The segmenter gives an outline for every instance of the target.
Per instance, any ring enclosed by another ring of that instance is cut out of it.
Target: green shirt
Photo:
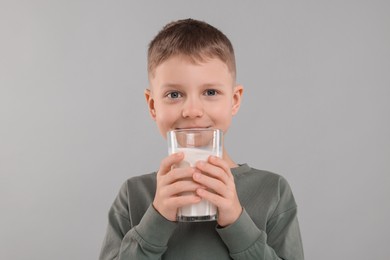
[[[212,259],[275,259],[298,260],[304,259],[303,250],[297,215],[297,207],[291,190],[286,180],[279,175],[272,173],[251,168],[245,164],[231,170],[234,176],[238,196],[244,210],[238,220],[229,226],[222,228],[217,225],[216,221],[191,223],[185,222],[172,222],[167,220],[156,211],[152,205],[156,188],[156,173],[139,176],[128,179],[122,186],[109,212],[109,221],[99,260],[114,259]]]

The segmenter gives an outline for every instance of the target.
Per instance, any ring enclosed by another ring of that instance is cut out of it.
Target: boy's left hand
[[[229,166],[223,159],[211,155],[206,163],[201,161],[196,164],[196,168],[199,170],[193,176],[194,181],[195,181],[207,188],[205,189],[197,189],[196,191],[197,195],[212,203],[218,207],[218,224],[223,227],[227,226],[233,223],[238,219],[242,212],[242,207],[239,201],[236,190],[234,179]]]

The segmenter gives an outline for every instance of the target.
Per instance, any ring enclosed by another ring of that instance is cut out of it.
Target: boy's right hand
[[[194,193],[198,188],[202,188],[201,184],[195,183],[192,179],[192,177],[195,172],[195,169],[191,167],[179,168],[174,168],[173,166],[180,163],[184,158],[184,153],[175,153],[163,159],[160,165],[160,169],[157,173],[157,184],[155,197],[153,203],[154,208],[163,216],[170,221],[176,221],[177,209],[183,206],[200,202],[201,198]]]

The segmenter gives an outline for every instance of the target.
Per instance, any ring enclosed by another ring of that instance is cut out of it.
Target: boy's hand
[[[202,173],[198,171],[193,175],[194,180],[207,189],[199,188],[195,191],[200,197],[206,199],[218,207],[218,224],[223,227],[231,224],[238,219],[242,212],[242,207],[238,198],[235,186],[234,178],[227,163],[222,159],[214,156],[210,156],[207,162],[198,162],[196,166]],[[212,190],[210,192],[206,189]]]
[[[181,162],[184,157],[184,153],[177,153],[169,156],[162,160],[159,171],[157,173],[157,184],[155,197],[153,203],[154,208],[163,216],[170,221],[176,221],[177,209],[183,206],[200,202],[201,198],[196,195],[195,191],[202,188],[202,186],[192,180],[195,169],[190,167],[180,168],[173,168],[172,166]],[[183,196],[183,192],[190,192],[185,194]]]

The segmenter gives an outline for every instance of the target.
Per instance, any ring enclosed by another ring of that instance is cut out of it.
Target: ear
[[[236,85],[233,90],[232,111],[232,115],[236,115],[238,113],[241,103],[243,92],[244,89],[242,85]]]
[[[151,91],[150,89],[146,89],[144,93],[148,107],[150,116],[154,121],[156,118],[156,114],[154,104],[154,99],[152,97]]]

